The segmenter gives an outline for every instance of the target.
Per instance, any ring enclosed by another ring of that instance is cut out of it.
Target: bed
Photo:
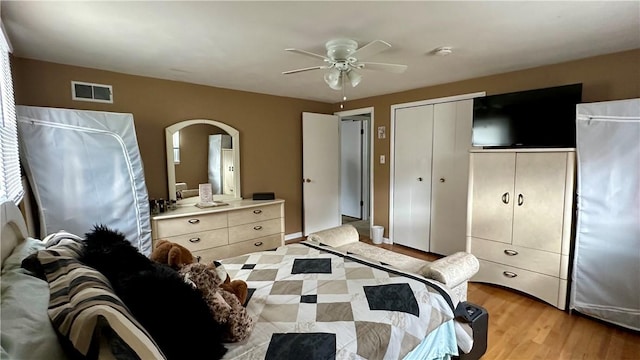
[[[226,344],[229,350],[223,359],[296,359],[302,356],[306,359],[446,359],[458,354],[458,347],[470,349],[472,344],[470,327],[454,319],[454,310],[458,300],[445,288],[436,282],[312,242],[304,242],[280,247],[272,251],[259,252],[222,260],[231,278],[244,280],[249,284],[250,295],[246,305],[250,315],[256,319],[256,325],[250,337],[245,342]],[[90,327],[84,325],[74,330],[73,324],[61,333],[60,321],[50,321],[49,284],[28,274],[19,264],[30,253],[46,248],[45,243],[36,239],[28,238],[20,212],[12,203],[3,203],[2,208],[2,351],[2,358],[66,359],[69,345],[77,347],[75,342],[82,332],[86,349],[91,348],[90,343],[98,343],[101,349],[106,346],[102,337],[113,333],[141,358],[161,357],[144,330],[137,327],[134,319],[103,315],[94,316]],[[74,290],[64,290],[73,295]]]

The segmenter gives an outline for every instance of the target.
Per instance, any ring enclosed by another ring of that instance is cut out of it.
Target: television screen
[[[576,104],[581,103],[582,83],[569,85],[539,89],[475,98],[473,110],[473,128],[472,145],[488,148],[545,147],[576,147],[575,130]]]

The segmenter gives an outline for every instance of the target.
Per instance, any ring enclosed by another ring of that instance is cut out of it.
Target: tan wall
[[[487,95],[583,82],[583,102],[591,102],[640,97],[640,49],[625,52],[429,87],[348,102],[342,110],[337,105],[223,89],[142,77],[18,58],[13,59],[16,99],[17,104],[125,112],[133,113],[150,196],[167,197],[166,164],[164,148],[164,127],[179,121],[196,118],[208,118],[226,123],[239,129],[241,136],[241,168],[243,197],[250,197],[253,192],[274,191],[278,197],[286,200],[286,234],[302,231],[301,140],[301,113],[305,111],[323,113],[374,106],[375,126],[386,125],[389,135],[390,105],[482,91]],[[388,236],[389,178],[389,162],[383,165],[376,163],[374,170],[374,223],[385,226],[385,236]],[[70,101],[70,80],[110,84],[114,86],[114,105],[109,105]],[[374,160],[383,155],[389,156],[390,136],[385,139],[374,141]]]
[[[157,198],[168,198],[164,128],[172,124],[189,119],[211,119],[228,124],[239,130],[241,145],[241,185],[243,197],[250,198],[253,192],[274,191],[277,197],[285,200],[286,234],[301,232],[302,185],[301,180],[301,113],[305,111],[321,113],[331,113],[331,104],[224,89],[71,66],[20,58],[12,58],[16,104],[133,113],[149,196]],[[106,104],[71,101],[71,80],[113,85],[114,104]]]
[[[376,160],[381,154],[389,158],[390,148],[390,105],[484,91],[489,95],[539,88],[577,83],[583,83],[583,102],[592,102],[623,99],[640,97],[640,49],[629,51],[547,66],[428,87],[392,94],[351,101],[344,104],[344,109],[339,109],[338,103],[334,105],[334,111],[343,111],[368,107],[374,107],[374,126],[387,126],[387,137],[383,139],[375,139],[373,155]],[[374,160],[374,223],[385,226],[385,236],[388,236],[389,216],[389,195],[390,177],[389,160],[383,165]]]

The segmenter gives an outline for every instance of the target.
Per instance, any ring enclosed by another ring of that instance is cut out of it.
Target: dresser
[[[519,150],[484,150],[472,151],[470,155],[470,173],[467,224],[467,250],[479,259],[481,270],[470,280],[495,284],[515,289],[534,296],[564,310],[566,305],[573,208],[575,168],[575,152],[570,149],[523,149]]]
[[[284,200],[240,200],[238,201],[229,201],[227,205],[217,207],[202,209],[192,206],[186,206],[157,215],[152,218],[152,236],[154,249],[156,240],[163,239],[186,246],[200,262],[206,262],[241,255],[247,253],[272,249],[284,245]]]

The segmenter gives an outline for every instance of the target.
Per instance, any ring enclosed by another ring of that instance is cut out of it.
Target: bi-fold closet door
[[[390,237],[393,242],[424,251],[446,255],[465,250],[466,207],[468,176],[468,151],[471,143],[472,99],[451,102],[394,108],[392,128],[393,134],[392,140],[391,199]]]

